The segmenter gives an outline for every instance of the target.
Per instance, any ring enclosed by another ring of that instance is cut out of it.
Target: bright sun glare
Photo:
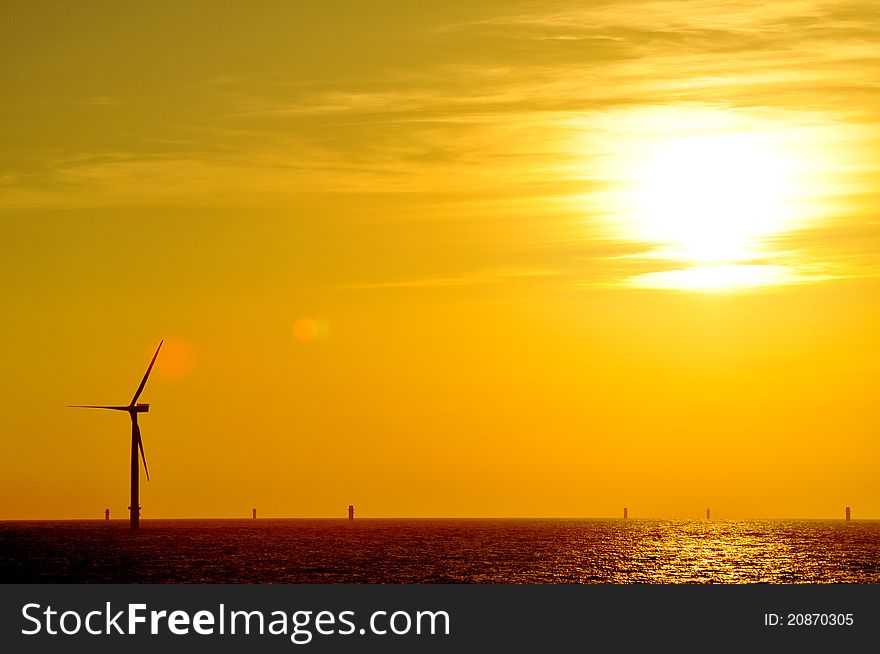
[[[636,286],[707,291],[726,290],[798,281],[796,274],[777,260],[774,239],[803,224],[809,212],[804,210],[809,191],[804,180],[805,165],[791,130],[784,126],[749,121],[734,112],[687,110],[679,112],[666,111],[626,117],[615,129],[615,147],[621,151],[612,164],[612,208],[622,237],[645,243],[649,250],[643,258],[657,262],[660,269],[632,277],[630,283]]]
[[[644,239],[664,246],[674,258],[700,264],[718,264],[742,261],[753,257],[762,239],[783,230],[790,221],[788,203],[794,191],[784,176],[788,166],[785,158],[758,135],[733,133],[686,136],[662,142],[636,169],[632,191],[633,213],[637,230]]]

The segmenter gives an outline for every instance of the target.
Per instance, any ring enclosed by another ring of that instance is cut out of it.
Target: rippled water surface
[[[385,583],[880,583],[880,521],[711,521],[593,520],[257,520],[146,520],[139,532],[131,532],[123,521],[0,522],[0,578],[1,582]]]

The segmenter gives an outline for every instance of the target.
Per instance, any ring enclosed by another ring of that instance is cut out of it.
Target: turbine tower
[[[140,511],[139,498],[139,478],[138,449],[142,460],[148,482],[150,480],[137,418],[138,413],[145,413],[149,411],[150,404],[136,403],[144,388],[163,343],[164,339],[159,345],[129,405],[125,406],[79,405],[70,405],[74,408],[91,408],[124,411],[129,414],[132,426],[130,467],[131,471],[130,502],[130,529],[139,529],[139,515]]]

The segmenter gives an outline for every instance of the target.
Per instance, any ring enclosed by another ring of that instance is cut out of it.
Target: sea
[[[880,521],[804,520],[647,520],[629,519],[280,519],[202,520],[142,520],[140,531],[130,531],[127,521],[0,521],[0,583],[367,583],[417,584],[432,583],[515,584],[769,584],[880,583]]]

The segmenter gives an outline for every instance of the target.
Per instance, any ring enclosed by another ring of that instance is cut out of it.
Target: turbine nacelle
[[[138,413],[144,413],[149,412],[150,404],[146,403],[137,403],[132,407],[128,410]]]

